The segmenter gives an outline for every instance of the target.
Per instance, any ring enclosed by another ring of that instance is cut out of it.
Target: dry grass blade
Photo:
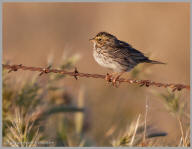
[[[132,146],[134,141],[135,136],[137,131],[138,125],[139,127],[140,114],[139,115],[137,119],[134,131],[131,141],[129,145],[130,146]]]
[[[7,135],[7,138],[5,140],[6,142],[6,146],[7,144],[13,147],[19,147],[19,146],[15,141],[10,135]]]
[[[144,126],[143,139],[143,143],[144,143],[146,139],[146,135],[147,123],[147,117],[149,105],[148,104],[148,99],[146,99],[146,105],[145,110],[146,108],[145,113],[145,117]]]
[[[39,138],[39,128],[38,128],[35,134],[28,147],[32,147],[37,145],[36,144]]]
[[[179,123],[181,134],[181,140],[182,144],[186,144],[185,143],[184,140],[185,142],[184,136],[183,127],[181,121],[179,117],[177,117],[177,119]]]

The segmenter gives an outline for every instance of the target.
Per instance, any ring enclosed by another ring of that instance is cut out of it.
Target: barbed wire
[[[9,70],[8,72],[16,71],[20,69],[20,70],[24,70],[35,71],[40,72],[39,76],[43,75],[44,74],[53,73],[57,73],[65,75],[73,76],[77,81],[78,77],[95,78],[106,79],[106,77],[109,77],[108,80],[110,82],[112,82],[112,77],[111,79],[109,75],[110,74],[104,75],[98,74],[80,73],[75,67],[75,70],[71,72],[63,70],[56,69],[52,69],[49,67],[45,68],[39,67],[30,67],[22,65],[23,64],[15,65],[3,64],[3,68]],[[120,83],[118,84],[125,82],[131,84],[137,84],[141,86],[147,86],[145,87],[154,86],[158,87],[171,88],[173,92],[174,91],[178,90],[179,91],[183,89],[190,89],[190,87],[189,85],[177,84],[172,83],[166,84],[168,83],[162,83],[156,82],[149,80],[139,80],[131,79],[121,78],[117,78],[116,81]]]

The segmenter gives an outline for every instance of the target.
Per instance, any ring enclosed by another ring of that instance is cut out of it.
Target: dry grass
[[[165,132],[156,130],[154,132],[153,127],[153,126],[149,124],[150,122],[147,123],[147,119],[148,109],[150,108],[148,104],[149,100],[146,100],[146,106],[143,121],[140,120],[141,115],[140,113],[136,120],[131,122],[129,126],[126,130],[121,132],[116,139],[113,139],[112,144],[114,147],[121,146],[148,146],[163,146],[165,145],[162,139],[156,139],[159,138],[169,135]],[[176,142],[175,146],[185,147],[189,147],[190,145],[190,126],[189,121],[190,121],[189,117],[183,121],[182,122],[181,118],[186,117],[186,114],[183,107],[183,102],[179,103],[178,96],[173,93],[169,91],[168,90],[167,94],[163,94],[166,102],[164,102],[166,108],[169,110],[170,114],[174,116],[178,123],[179,128],[181,133],[180,134],[180,140],[178,143]],[[185,123],[185,131],[183,126]]]
[[[40,143],[40,141],[39,128],[35,128],[34,125],[34,121],[31,121],[31,116],[28,115],[24,117],[21,115],[23,115],[19,109],[15,109],[15,113],[14,117],[10,119],[11,125],[9,125],[7,129],[8,129],[5,137],[4,138],[4,144],[5,146],[18,147],[34,147],[39,145],[36,143]]]
[[[36,75],[34,75],[32,81],[25,79],[21,79],[20,85],[17,87],[14,86],[14,80],[11,79],[5,69],[3,72],[3,146],[23,147],[46,146],[97,146],[97,141],[90,136],[88,129],[91,124],[91,120],[89,116],[88,108],[86,108],[85,97],[86,99],[86,90],[81,86],[76,97],[73,92],[68,92],[65,88],[66,86],[59,82],[67,76],[59,74],[48,74],[45,80],[41,79]],[[148,118],[149,110],[149,101],[147,97],[146,101],[144,114],[140,113],[125,129],[117,126],[118,125],[112,125],[106,133],[103,133],[103,139],[109,143],[111,143],[110,146],[167,146],[163,139],[163,138],[167,136],[167,132],[157,130],[153,130],[153,126]],[[177,120],[180,131],[180,141],[171,146],[190,146],[190,132],[188,112],[185,111],[186,100],[181,100],[181,97],[179,93],[168,90],[162,93],[157,90],[152,92],[155,96],[159,96],[168,112]],[[77,56],[63,59],[60,65],[60,68],[65,69],[74,69],[74,65],[78,59]],[[51,59],[47,62],[51,66],[52,64]],[[138,91],[138,88],[134,89]],[[184,120],[183,117],[187,117]]]

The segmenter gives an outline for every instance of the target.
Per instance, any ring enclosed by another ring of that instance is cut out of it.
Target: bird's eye
[[[98,37],[98,41],[101,41],[103,39],[99,38]]]

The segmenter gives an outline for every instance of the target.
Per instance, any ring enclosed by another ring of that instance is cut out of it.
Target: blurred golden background
[[[75,65],[80,72],[95,73],[105,74],[110,71],[98,65],[94,60],[92,54],[92,45],[88,40],[101,31],[106,31],[131,44],[132,46],[141,51],[151,58],[157,60],[167,63],[166,65],[156,65],[142,64],[134,69],[141,70],[135,79],[148,79],[159,82],[166,83],[177,83],[190,84],[190,3],[149,3],[145,2],[141,3],[127,2],[95,3],[61,3],[3,3],[3,63],[8,61],[12,64],[22,64],[28,66],[46,67],[49,60],[53,60],[53,68],[57,68],[63,56],[69,57],[75,54],[79,60]],[[145,110],[146,98],[149,99],[148,121],[158,129],[169,133],[164,139],[165,144],[168,146],[179,140],[180,133],[179,126],[176,119],[171,116],[164,107],[163,102],[153,92],[166,92],[166,89],[153,87],[148,88],[129,85],[125,83],[116,88],[101,79],[93,79],[81,78],[77,81],[71,77],[66,77],[59,82],[65,86],[65,89],[77,97],[80,89],[83,88],[85,95],[84,103],[87,110],[87,118],[88,124],[86,134],[94,142],[92,146],[110,146],[110,139],[105,135],[112,126],[115,126],[120,132],[129,125],[131,121],[135,119],[139,113],[144,114]],[[31,73],[21,71],[8,74],[12,79],[30,77]],[[189,91],[182,90],[181,93],[181,100],[186,100],[189,107]],[[54,132],[56,127],[56,121],[51,123],[49,132]],[[125,74],[125,77],[132,77],[132,72]],[[38,79],[46,79],[45,74]]]

